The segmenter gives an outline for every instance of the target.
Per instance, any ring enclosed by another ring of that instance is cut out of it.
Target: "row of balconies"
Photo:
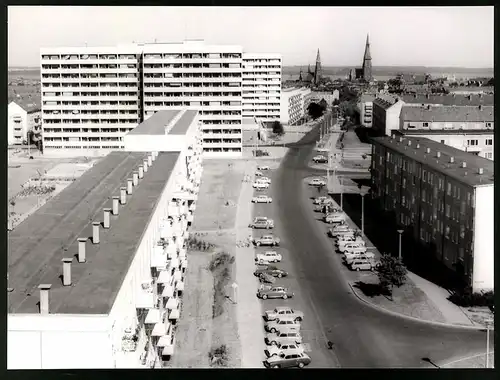
[[[42,90],[45,92],[71,92],[75,91],[80,92],[132,92],[139,91],[139,87],[135,85],[133,86],[73,86],[69,87],[69,86],[65,87],[59,86],[43,86]]]
[[[131,68],[120,67],[116,68],[88,68],[84,69],[80,68],[76,69],[48,68],[41,68],[41,74],[50,74],[54,73],[65,74],[89,74],[112,73],[118,73],[116,74],[132,73],[137,74],[140,70],[137,68]]]
[[[139,83],[139,77],[63,77],[59,75],[57,77],[43,78],[42,76],[41,83],[44,84],[48,84],[55,83],[59,84],[68,83],[113,83],[117,82],[130,83]]]
[[[71,105],[63,105],[59,104],[57,105],[47,104],[42,105],[43,111],[50,110],[82,110],[82,109],[89,110],[118,110],[137,110],[139,106],[137,104],[133,105],[125,105],[121,104],[117,105],[87,105],[83,104]]]
[[[104,101],[102,100],[111,101],[139,101],[139,94],[134,95],[91,95],[87,96],[77,95],[58,96],[52,95],[42,95],[42,101],[61,101],[65,100],[78,101]]]

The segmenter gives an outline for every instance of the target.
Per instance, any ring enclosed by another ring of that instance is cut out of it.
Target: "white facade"
[[[141,97],[140,80],[140,49],[134,45],[113,47],[51,48],[41,49],[41,80],[42,120],[44,153],[50,155],[103,155],[115,150],[123,148],[123,136],[137,125],[141,119],[139,114]]]
[[[22,142],[27,139],[28,125],[28,113],[21,107],[14,102],[11,102],[8,106],[8,145],[20,144],[24,143]]]
[[[362,102],[358,103],[358,107],[360,115],[360,124],[365,127],[371,128],[373,120],[372,121],[373,113],[373,102],[371,101],[365,101],[367,102]]]
[[[474,190],[475,206],[473,247],[474,255],[473,273],[472,280],[473,291],[477,292],[483,290],[494,290],[494,284],[494,217],[494,185],[476,186]]]
[[[280,121],[285,124],[292,125],[298,121],[306,114],[308,102],[310,98],[311,90],[308,88],[289,88],[282,90],[281,98]]]
[[[190,146],[186,148],[183,144],[165,148],[162,151],[181,151],[176,164],[145,229],[131,264],[109,313],[105,315],[83,315],[49,314],[8,314],[8,369],[111,368],[162,368],[161,355],[175,355],[175,334],[172,324],[178,319],[182,296],[178,293],[184,289],[185,270],[188,264],[184,242],[187,237],[188,222],[192,221],[201,179],[202,140],[198,129],[194,128],[186,134],[184,142]],[[150,147],[142,145],[141,150]]]
[[[279,54],[264,53],[258,54],[243,53],[243,75],[242,79],[243,91],[243,117],[254,117],[263,122],[271,122],[280,119],[281,74],[282,66],[282,60]]]

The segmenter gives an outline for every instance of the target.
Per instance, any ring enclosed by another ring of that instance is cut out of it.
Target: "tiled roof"
[[[459,182],[472,186],[490,185],[494,184],[494,161],[490,160],[426,138],[420,137],[398,137],[394,138],[387,136],[375,137],[371,139],[375,144],[379,144],[399,153],[400,154],[423,164]],[[450,157],[454,157],[454,163],[450,162]],[[462,162],[466,162],[466,167],[462,167]],[[479,168],[483,169],[483,173],[479,174]],[[428,154],[426,148],[430,148],[430,152]],[[437,157],[437,152],[440,152],[440,157]],[[411,141],[411,145],[408,145],[408,141]]]
[[[361,103],[373,102],[374,100],[377,96],[372,94],[368,94],[364,93],[366,94],[362,94],[359,101]]]
[[[400,96],[402,100],[406,103],[413,104],[433,104],[446,105],[453,106],[451,105],[460,106],[479,106],[477,105],[494,106],[494,95],[484,95],[480,96],[479,94],[467,96],[469,95],[451,94],[443,95],[431,94],[427,95],[423,94],[419,94],[415,95],[404,95]]]
[[[403,106],[401,112],[400,120],[419,122],[423,121],[434,122],[493,122],[494,116],[494,107],[490,106],[464,106],[460,107],[450,106],[426,106],[422,107],[410,106]]]
[[[393,105],[398,102],[399,98],[386,94],[379,94],[373,101],[373,103],[378,105],[385,109],[389,108]]]
[[[159,111],[154,114],[145,120],[127,134],[132,135],[165,135],[167,126],[172,122],[172,120],[182,111],[177,109],[172,109],[166,110]]]
[[[15,103],[25,110],[25,111],[29,113],[41,111],[40,100],[38,99],[34,99],[26,97],[19,97],[21,98],[16,98],[12,100]]]

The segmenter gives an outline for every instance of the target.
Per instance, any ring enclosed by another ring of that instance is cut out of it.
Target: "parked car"
[[[256,189],[268,189],[270,184],[262,182],[258,181],[255,181],[252,186]]]
[[[345,221],[345,214],[343,213],[331,213],[326,215],[325,214],[324,221],[327,223],[331,224],[335,223],[339,223],[343,221]]]
[[[267,322],[264,326],[266,331],[273,332],[281,331],[285,328],[292,330],[300,331],[301,326],[299,322],[287,317],[283,317],[272,321]]]
[[[263,177],[259,178],[259,181],[265,183],[269,184],[271,183],[271,179],[268,177]]]
[[[288,290],[288,288],[281,286],[271,285],[273,286],[264,286],[260,288],[259,289],[257,293],[257,297],[266,300],[264,299],[279,298],[286,299],[294,297],[294,293]]]
[[[270,169],[269,165],[261,165],[257,167],[257,169],[263,171],[270,170]]]
[[[312,158],[312,161],[315,163],[326,163],[328,162],[328,158],[322,155],[317,155]]]
[[[328,231],[328,235],[333,238],[338,236],[345,235],[354,234],[355,230],[351,228],[346,224],[339,223],[333,228],[329,228]]]
[[[334,234],[333,236],[338,239],[340,237],[354,237],[356,233],[356,230],[352,229],[347,229],[349,230],[339,231],[335,232],[335,236]]]
[[[282,261],[282,255],[277,253],[276,251],[267,251],[263,253],[258,253],[255,258],[255,261],[259,263],[265,263],[274,262],[274,263]]]
[[[273,267],[275,268],[257,269],[253,274],[259,277],[263,275],[264,274],[279,278],[288,276],[287,272],[279,268]]]
[[[302,321],[303,319],[303,312],[290,308],[291,307],[278,306],[273,310],[269,310],[264,313],[265,317],[267,321],[275,320],[276,319],[284,316],[292,318],[298,321]]]
[[[358,245],[360,246],[348,248],[343,250],[344,255],[346,255],[346,256],[355,254],[366,253],[367,251],[367,250],[366,246],[362,245]]]
[[[253,241],[256,246],[279,246],[280,242],[280,239],[272,235],[262,235],[264,236],[254,238]]]
[[[314,179],[310,180],[308,184],[311,186],[326,186],[326,181],[320,178],[312,178]]]
[[[265,343],[268,345],[273,345],[280,346],[291,343],[300,344],[302,343],[302,338],[300,333],[296,331],[281,331],[277,333],[270,333],[266,334],[265,339]]]
[[[372,260],[361,259],[357,259],[352,261],[350,265],[350,269],[358,271],[363,270],[372,270],[374,269],[376,265],[374,261]]]
[[[302,368],[307,365],[311,364],[311,359],[307,354],[303,353],[292,353],[288,354],[284,354],[279,356],[273,356],[268,358],[264,361],[264,365],[269,368],[286,368],[297,367]]]
[[[280,346],[275,345],[267,346],[268,347],[264,351],[267,357],[278,356],[282,354],[299,353],[303,353],[305,348],[301,345],[303,344],[291,343],[286,343]]]
[[[266,218],[268,217],[256,217],[249,225],[250,228],[259,229],[270,229],[274,228],[274,221],[271,219]]]
[[[266,195],[259,195],[252,198],[252,203],[272,203],[272,198]]]
[[[375,258],[375,256],[372,252],[368,252],[366,253],[365,253],[357,255],[352,255],[348,257],[344,256],[344,258],[343,258],[347,265],[351,265],[351,263],[357,260],[366,260],[374,262]]]
[[[263,175],[263,173],[259,171],[256,171],[255,174],[256,177],[262,177]]]
[[[321,204],[328,199],[330,199],[326,196],[319,196],[321,197],[317,197],[313,200],[313,204],[317,204],[317,205]]]
[[[360,247],[366,247],[365,241],[363,240],[357,240],[359,241],[355,241],[347,242],[343,244],[338,244],[338,249],[340,252],[344,252],[352,250],[355,250]]]
[[[355,236],[354,234],[352,235],[337,235],[335,239],[336,239],[336,242],[338,245],[348,243],[346,242],[364,241],[362,237],[358,235],[359,236]]]
[[[276,281],[276,277],[274,277],[266,273],[262,273],[259,275],[259,279],[261,283],[263,283],[274,284]]]

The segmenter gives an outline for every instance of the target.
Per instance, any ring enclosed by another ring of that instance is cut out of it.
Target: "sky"
[[[211,44],[234,44],[243,46],[245,52],[263,52],[281,53],[284,65],[313,65],[319,48],[323,66],[361,66],[366,37],[369,32],[373,66],[417,66],[442,67],[493,68],[494,38],[494,7],[150,7],[8,6],[8,66],[39,67],[39,49],[43,47],[76,46],[105,46],[138,42],[179,42],[186,39],[202,39]]]

